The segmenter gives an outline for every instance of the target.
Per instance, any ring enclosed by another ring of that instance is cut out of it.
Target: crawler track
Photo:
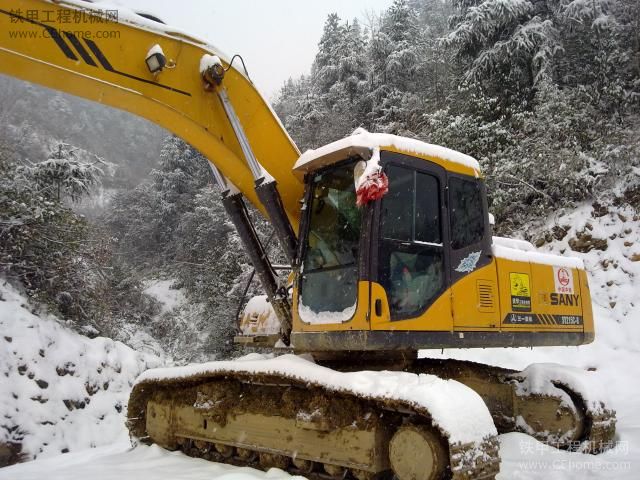
[[[163,381],[147,381],[136,384],[130,398],[128,426],[132,435],[147,443],[156,443],[171,450],[180,449],[188,455],[225,463],[266,469],[273,466],[311,478],[343,478],[349,476],[359,480],[371,480],[394,475],[402,480],[450,478],[456,480],[479,479],[493,479],[499,471],[499,445],[495,434],[473,444],[451,443],[445,433],[434,425],[429,413],[408,402],[393,399],[365,398],[276,375],[251,375],[235,372],[216,373]]]
[[[585,398],[585,393],[575,390],[560,378],[551,382],[543,393],[523,391],[522,385],[527,381],[527,373],[469,361],[425,359],[414,360],[406,369],[415,373],[429,373],[440,377],[458,380],[476,391],[485,400],[499,433],[518,431],[529,434],[541,441],[558,448],[587,453],[599,453],[612,447],[615,434],[616,417],[614,411],[602,403],[598,405],[590,405]],[[563,367],[558,367],[560,373]]]

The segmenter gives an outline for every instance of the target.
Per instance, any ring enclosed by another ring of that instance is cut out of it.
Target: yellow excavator
[[[538,253],[528,242],[494,237],[479,163],[467,155],[416,140],[362,131],[302,155],[274,113],[251,82],[240,57],[226,58],[215,48],[151,16],[104,8],[98,3],[75,0],[0,0],[0,72],[136,114],[166,128],[199,150],[208,160],[227,209],[266,293],[265,316],[277,319],[276,338],[253,325],[235,340],[248,347],[273,347],[273,354],[146,372],[135,383],[128,406],[128,428],[135,439],[211,460],[263,468],[275,466],[309,477],[354,477],[360,480],[395,476],[402,480],[494,478],[499,471],[498,432],[521,431],[559,448],[598,453],[615,435],[615,412],[600,401],[583,372],[562,366],[533,365],[521,372],[469,362],[417,358],[419,349],[581,345],[594,340],[594,326],[586,272],[580,259]],[[287,282],[280,281],[249,218],[245,201],[249,201],[270,221],[292,270]],[[244,323],[257,320],[248,311]]]

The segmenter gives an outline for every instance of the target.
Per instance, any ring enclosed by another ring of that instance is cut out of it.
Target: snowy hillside
[[[106,338],[90,339],[66,329],[52,317],[39,316],[31,312],[24,299],[15,289],[2,281],[0,288],[0,462],[7,460],[6,456],[20,444],[23,459],[41,458],[112,443],[127,438],[124,422],[129,391],[133,380],[144,370],[158,365],[158,358],[136,352],[123,344]]]

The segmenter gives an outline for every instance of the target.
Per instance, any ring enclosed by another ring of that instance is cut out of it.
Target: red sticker
[[[557,270],[557,274],[558,280],[561,285],[566,286],[570,283],[570,275],[568,271],[564,268],[561,268]]]

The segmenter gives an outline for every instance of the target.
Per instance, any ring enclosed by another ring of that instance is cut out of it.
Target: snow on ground
[[[93,449],[0,469],[0,480],[68,480],[72,479],[115,480],[138,479],[161,480],[281,480],[300,478],[291,476],[282,470],[272,469],[267,473],[249,468],[241,468],[188,457],[179,452],[169,452],[157,446],[139,446],[132,450],[127,442],[121,442],[110,446]]]
[[[124,422],[129,392],[134,379],[143,371],[159,364],[155,357],[138,353],[121,343],[105,338],[91,339],[68,330],[51,316],[32,314],[21,294],[7,284],[0,281],[0,443],[17,443],[22,445],[22,452],[29,458],[46,457],[99,445],[105,445],[127,438]]]
[[[591,206],[585,206],[570,214],[551,219],[544,229],[548,231],[555,225],[571,227],[562,240],[554,240],[542,247],[542,251],[575,255],[582,257],[589,273],[596,324],[596,342],[582,347],[550,347],[531,349],[504,349],[423,351],[421,355],[439,358],[461,358],[521,369],[534,362],[552,362],[584,369],[597,369],[593,373],[604,385],[618,416],[616,448],[598,456],[560,451],[539,442],[527,435],[516,433],[500,435],[502,465],[499,480],[526,479],[554,480],[567,479],[602,479],[606,478],[635,479],[640,471],[640,410],[637,405],[640,393],[640,279],[640,218],[633,212],[623,208],[594,219]],[[0,480],[88,478],[95,480],[133,480],[143,475],[147,478],[161,480],[172,478],[198,479],[253,480],[257,478],[284,479],[290,475],[274,468],[265,474],[251,469],[230,467],[189,458],[179,453],[165,451],[156,447],[139,446],[131,451],[127,442],[83,452],[74,453],[0,469]],[[584,231],[597,239],[607,239],[607,250],[595,250],[582,254],[569,250],[568,241]],[[126,435],[124,425],[120,424],[122,436]]]
[[[182,290],[173,288],[174,280],[168,279],[170,280],[154,280],[145,282],[145,290],[142,292],[156,299],[162,306],[162,313],[169,312],[182,304],[186,303],[186,298]]]

